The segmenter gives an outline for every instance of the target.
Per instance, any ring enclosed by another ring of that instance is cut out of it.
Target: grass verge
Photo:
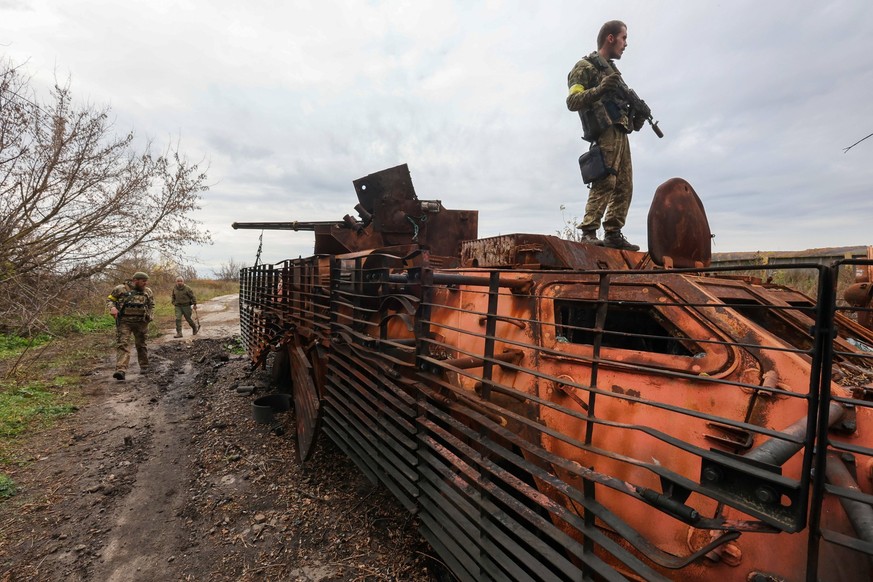
[[[28,339],[13,335],[0,335],[0,500],[4,499],[2,491],[14,491],[14,483],[5,486],[3,468],[27,463],[27,455],[22,453],[22,443],[30,433],[50,427],[58,418],[75,411],[84,401],[80,388],[83,383],[83,374],[99,366],[101,361],[113,352],[115,321],[110,315],[102,314],[76,314],[57,316],[47,320],[48,332]],[[174,318],[174,310],[170,302],[171,287],[154,289],[156,296],[156,322],[150,326],[150,336],[161,335],[158,326],[170,327]],[[189,281],[200,303],[218,296],[238,293],[238,283],[231,281]]]
[[[11,383],[0,383],[0,439],[4,440],[17,437],[28,428],[50,424],[54,418],[74,412],[77,408],[67,397],[70,391],[64,390],[65,384],[76,381],[63,377],[56,377],[52,386],[41,382],[32,382],[22,385]]]
[[[83,402],[80,387],[84,373],[93,370],[111,349],[114,321],[108,316],[71,316],[53,318],[50,328],[53,334],[42,334],[33,338],[22,338],[15,336],[0,336],[0,346],[7,348],[0,351],[0,476],[5,467],[26,463],[28,458],[22,449],[23,440],[31,433],[48,428],[60,418],[75,411]]]
[[[52,337],[47,334],[42,334],[28,338],[12,335],[4,334],[0,336],[0,360],[6,359],[12,357],[17,356],[30,349],[40,347],[51,341]]]

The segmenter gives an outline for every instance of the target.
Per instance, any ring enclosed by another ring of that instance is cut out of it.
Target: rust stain
[[[639,398],[641,395],[640,391],[632,389],[623,389],[621,386],[613,384],[611,388],[612,392],[629,396]],[[630,401],[631,404],[636,404],[632,401]]]

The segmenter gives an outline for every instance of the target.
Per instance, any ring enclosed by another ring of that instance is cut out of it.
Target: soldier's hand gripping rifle
[[[630,108],[629,114],[632,119],[637,116],[645,118],[651,126],[654,132],[659,138],[665,137],[658,125],[659,122],[653,120],[652,112],[649,106],[636,94],[634,90],[627,86],[623,79],[619,75],[620,81],[618,85],[618,91],[627,102]]]
[[[652,128],[654,132],[659,138],[663,138],[664,134],[658,125],[659,122],[653,120],[652,112],[648,105],[636,94],[634,90],[627,88],[626,94],[631,110],[632,116],[640,116],[645,118]]]

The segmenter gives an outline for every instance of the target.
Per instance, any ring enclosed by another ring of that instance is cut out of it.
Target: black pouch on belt
[[[590,184],[605,177],[616,172],[611,168],[607,167],[605,161],[601,148],[598,144],[592,144],[588,152],[582,154],[579,158],[579,164],[584,184]]]

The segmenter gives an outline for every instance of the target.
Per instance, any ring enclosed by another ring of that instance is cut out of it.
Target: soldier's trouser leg
[[[182,334],[182,320],[184,318],[193,330],[195,326],[192,316],[192,306],[175,305],[175,321],[177,334]]]
[[[132,332],[128,322],[118,321],[116,327],[116,370],[125,371],[129,363],[130,356],[129,345],[130,336]]]
[[[628,138],[626,134],[614,126],[605,131],[597,141],[603,153],[605,164],[616,171],[615,175],[611,174],[593,183],[590,190],[583,220],[579,227],[583,230],[595,230],[601,226],[601,221],[606,211],[606,218],[603,222],[604,231],[619,231],[624,225],[632,194],[632,170]]]
[[[603,223],[604,232],[614,232],[619,231],[624,227],[631,202],[633,189],[632,164],[628,135],[619,131],[620,141],[615,154],[616,158],[612,166],[616,170],[615,183]]]
[[[192,307],[189,305],[186,306],[182,305],[175,305],[176,325],[176,331],[181,334],[182,330],[182,318],[184,318],[193,330],[195,327],[195,323],[192,317]]]
[[[131,325],[131,330],[134,337],[138,360],[140,368],[147,368],[149,365],[149,358],[146,344],[146,340],[148,328],[148,322],[142,321]]]

